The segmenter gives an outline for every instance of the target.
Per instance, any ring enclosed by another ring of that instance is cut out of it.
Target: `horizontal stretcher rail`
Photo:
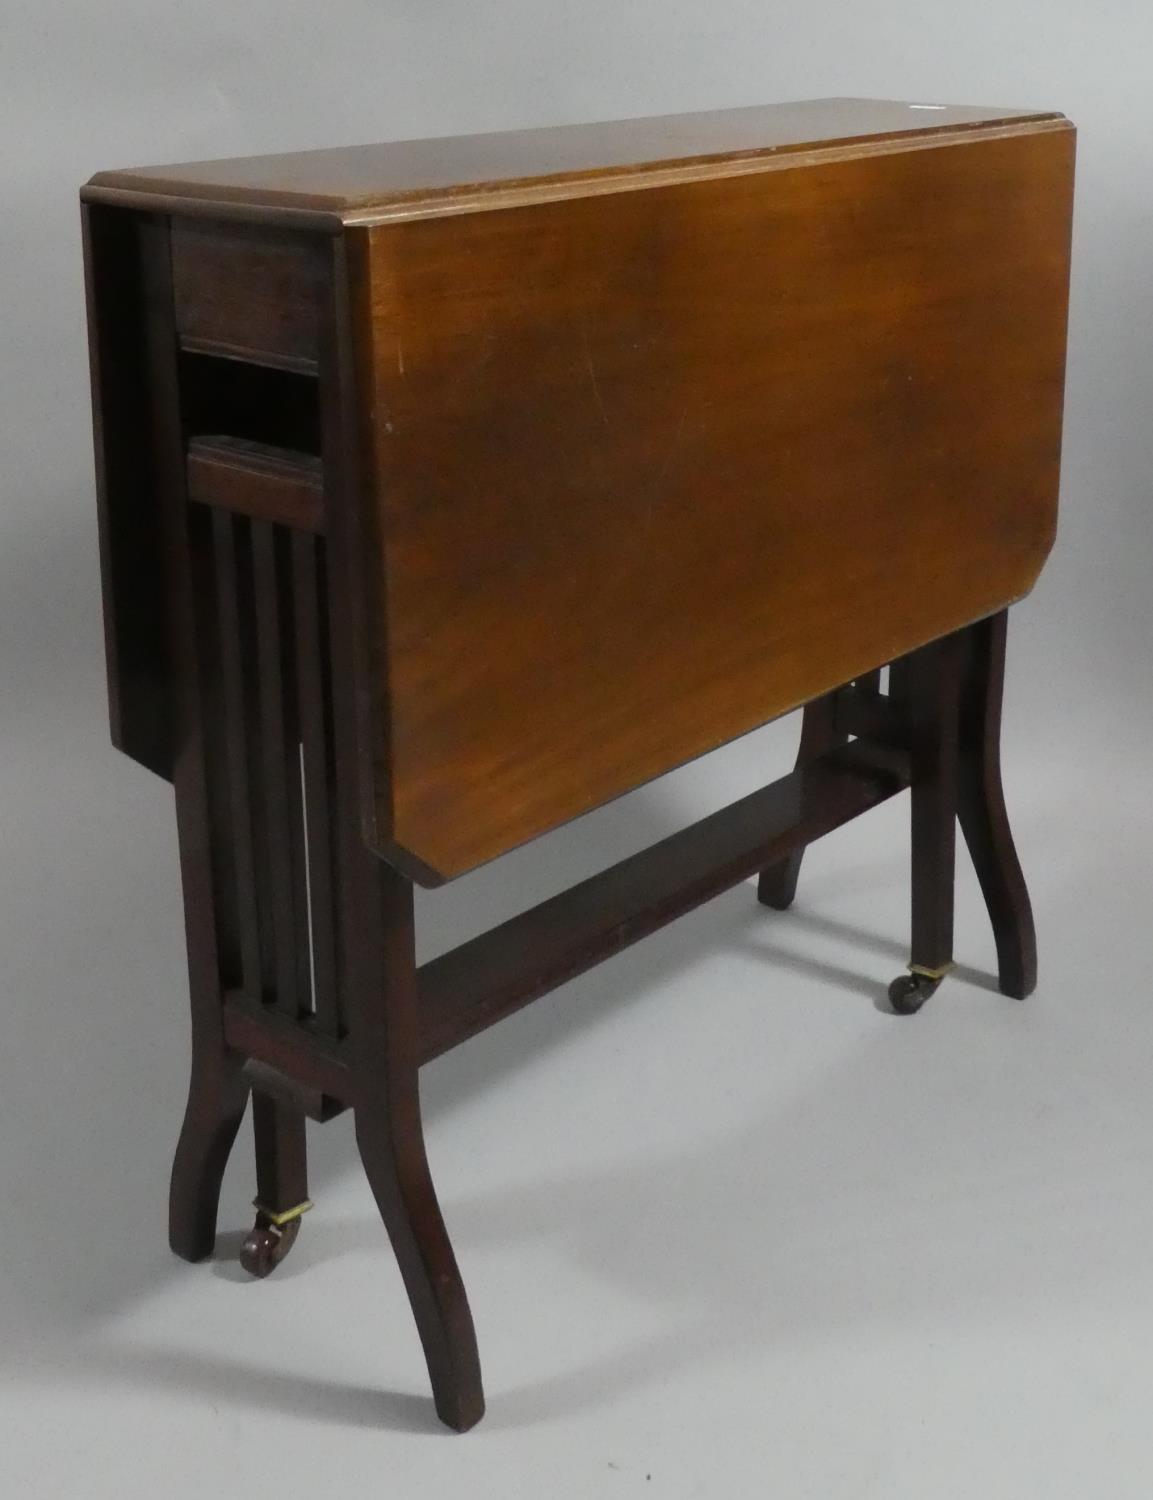
[[[855,742],[830,752],[764,788],[423,965],[418,972],[422,1018],[422,1061],[429,1061],[540,996],[797,849],[807,845],[907,787],[910,773],[906,754]]]
[[[240,991],[229,991],[224,998],[224,1030],[226,1044],[235,1051],[282,1074],[304,1088],[347,1104],[352,1102],[353,1075],[345,1046],[339,1041],[326,1036],[303,1023]]]
[[[322,532],[324,528],[322,465],[319,459],[312,455],[230,436],[193,437],[189,445],[187,464],[188,493],[190,500],[215,508],[236,512],[258,521],[284,525],[296,530]]]
[[[837,748],[779,780],[423,965],[417,975],[421,1016],[421,1062],[427,1062],[678,917],[900,792],[909,785],[908,755],[859,741]],[[225,1036],[229,1047],[324,1097],[345,1104],[353,1103],[354,1076],[348,1039],[333,1039],[239,991],[225,996]]]

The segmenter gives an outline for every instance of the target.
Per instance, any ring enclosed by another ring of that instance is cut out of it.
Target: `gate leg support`
[[[1037,947],[1031,903],[1007,816],[1001,774],[1000,745],[1007,620],[1006,610],[971,627],[967,634],[960,739],[959,817],[993,926],[998,962],[1000,991],[1021,1000],[1033,992],[1037,979]]]
[[[300,1111],[257,1090],[253,1094],[253,1122],[257,1175],[256,1220],[240,1251],[240,1264],[253,1276],[262,1278],[270,1274],[287,1256],[298,1235],[302,1216],[312,1205],[308,1197],[305,1120]]]
[[[888,989],[893,1011],[904,1016],[915,1013],[936,990],[953,964],[953,943],[956,826],[958,805],[959,711],[963,638],[954,634],[913,653],[891,667],[891,692],[907,714],[912,762],[911,803],[912,930],[910,972],[895,979]]]
[[[803,708],[801,737],[796,762],[798,768],[830,750],[847,737],[836,731],[835,722],[836,693],[812,701]],[[786,911],[795,899],[804,849],[799,848],[785,858],[763,870],[759,876],[757,894],[759,903],[777,910]]]

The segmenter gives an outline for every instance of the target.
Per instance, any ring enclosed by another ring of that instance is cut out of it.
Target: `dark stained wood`
[[[202,440],[248,442],[292,454],[291,462],[302,463],[305,455],[316,457],[320,449],[318,392],[316,376],[217,356],[182,353],[179,361],[181,402],[190,449]]]
[[[318,458],[242,439],[219,436],[192,438],[188,451],[188,494],[193,501],[301,530],[323,531],[323,500],[321,468]]]
[[[255,652],[246,639],[248,627],[246,602],[251,598],[251,570],[247,547],[247,530],[239,544],[235,517],[219,511],[211,516],[214,551],[219,648],[218,659],[222,743],[221,747],[229,802],[228,839],[233,868],[242,980],[244,988],[252,995],[272,994],[273,979],[271,925],[263,921],[256,873],[265,863],[256,851],[264,829],[257,823],[259,797],[253,729],[255,718],[249,702],[249,664]],[[242,545],[245,562],[239,559]]]
[[[112,743],[155,773],[172,780],[174,706],[169,633],[164,595],[163,532],[160,510],[156,504],[147,331],[142,260],[142,216],[95,205],[83,205],[83,224],[105,644]]]
[[[838,731],[836,720],[837,694],[827,694],[804,707],[802,729],[796,765],[799,770],[843,741],[846,736]],[[780,860],[762,870],[758,880],[758,901],[777,910],[786,910],[795,898],[805,846],[801,844]]]
[[[325,1123],[343,1113],[348,1106],[343,1100],[302,1082],[296,1077],[258,1059],[246,1057],[243,1064],[242,1073],[253,1093],[260,1092],[291,1106],[298,1114],[317,1123]]]
[[[213,354],[309,373],[316,371],[321,263],[320,252],[309,239],[243,226],[224,226],[176,220],[172,232],[173,275],[177,329],[181,347],[191,352]]]
[[[804,706],[796,766],[800,767],[852,736],[861,735],[876,742],[903,745],[904,720],[892,733],[878,735],[879,721],[877,711],[880,705],[888,706],[888,701],[880,693],[880,670],[874,670],[837,690]],[[758,901],[776,910],[787,910],[795,898],[804,851],[802,846],[782,860],[762,871],[758,880]]]
[[[298,1235],[303,1212],[308,1208],[305,1122],[303,1114],[288,1100],[253,1090],[253,1119],[257,1177],[256,1220],[240,1251],[240,1265],[258,1278],[270,1274],[290,1251]]]
[[[218,988],[227,988],[242,982],[245,961],[244,898],[239,884],[240,868],[233,849],[229,768],[227,760],[227,694],[223,668],[218,574],[210,514],[200,508],[186,507],[187,564],[194,611],[195,645],[199,670],[199,714],[202,736],[207,811],[210,819],[209,844]]]
[[[371,228],[356,324],[374,380],[362,393],[373,442],[382,592],[374,648],[389,699],[376,724],[370,835],[377,849],[421,880],[453,877],[901,654],[1021,598],[1032,585],[1054,538],[1062,405],[1073,133],[1047,129],[781,171]]]
[[[905,716],[898,710],[891,697],[882,693],[874,686],[866,686],[865,682],[874,682],[878,674],[871,674],[870,679],[859,679],[835,694],[835,726],[839,734],[863,737],[877,743],[887,744],[904,743],[906,738]]]
[[[247,1102],[248,1089],[241,1073],[241,1059],[227,1051],[223,1037],[211,812],[209,806],[200,656],[197,637],[197,607],[189,543],[173,328],[168,238],[165,224],[150,221],[140,226],[139,289],[147,310],[147,360],[151,431],[155,438],[155,494],[164,542],[167,624],[177,689],[173,727],[175,802],[185,909],[191,1004],[192,1050],[188,1101],[172,1167],[168,1230],[173,1251],[187,1260],[200,1260],[212,1252],[223,1170]]]
[[[1000,744],[1008,612],[1003,611],[976,625],[968,635],[962,702],[958,773],[959,819],[992,921],[998,958],[1000,989],[1007,995],[1022,1000],[1035,990],[1037,979],[1037,945],[1031,903],[1008,820],[1001,776]]]
[[[307,1162],[305,1144],[305,1126],[303,1117],[284,1102],[257,1091],[252,1095],[258,1203],[263,1208],[279,1215],[303,1203],[308,1197]]]
[[[810,843],[908,786],[907,765],[899,755],[880,759],[866,746],[850,746],[811,759],[790,775],[551,899],[420,968],[423,1059],[435,1057],[513,1011],[750,876],[769,861]]]
[[[223,654],[226,671],[236,670],[239,696],[236,735],[242,740],[243,754],[230,769],[233,776],[242,775],[247,778],[247,806],[251,821],[260,963],[259,982],[249,991],[271,1004],[276,1001],[281,957],[277,951],[273,867],[278,851],[291,847],[291,836],[283,827],[278,836],[269,823],[275,808],[285,809],[286,798],[270,797],[265,783],[266,769],[271,757],[275,766],[279,765],[273,749],[266,744],[267,718],[266,697],[278,689],[275,680],[263,688],[259,620],[261,605],[257,586],[253,525],[246,517],[232,517],[236,571],[236,633],[233,641],[226,640]],[[235,669],[229,658],[236,653]],[[282,774],[274,768],[274,781]]]
[[[444,1424],[463,1432],[483,1416],[484,1398],[475,1333],[469,1304],[432,1181],[423,1136],[418,1075],[422,1055],[415,958],[412,887],[404,877],[372,855],[362,836],[359,784],[362,724],[353,671],[333,674],[333,718],[336,764],[335,843],[340,895],[339,911],[343,996],[356,1093],[355,1126],[358,1149],[408,1293],[428,1367],[437,1412]],[[364,509],[355,503],[362,487],[348,262],[344,246],[337,242],[332,249],[331,297],[322,326],[323,453],[331,513],[329,548],[329,625],[334,659],[352,664],[364,648]]]
[[[272,1000],[283,1013],[294,1017],[311,1008],[305,844],[291,594],[290,537],[266,522],[252,522],[253,597],[255,602],[257,658],[256,693],[259,705],[261,764],[260,788],[263,797],[267,864],[258,877],[271,909],[275,980]]]
[[[89,201],[157,206],[184,215],[240,216],[321,229],[407,217],[499,208],[577,194],[620,191],[693,178],[790,168],[798,156],[819,152],[913,149],[970,133],[1060,126],[1064,119],[1057,113],[845,98],[836,98],[619,121],[389,143],[97,173],[81,194]]]
[[[473,1319],[428,1165],[418,1084],[422,1063],[758,870],[762,900],[787,905],[805,845],[908,785],[912,788],[913,972],[889,987],[895,1010],[918,1009],[952,955],[954,830],[959,815],[995,928],[1002,989],[1024,996],[1037,973],[1031,910],[1005,813],[998,758],[1007,606],[1029,589],[1052,540],[1059,440],[1073,135],[1061,116],[825,100],[815,105],[167,171],[102,175],[86,190],[93,378],[112,716],[117,744],[175,780],[192,1002],[192,1075],[169,1198],[172,1245],[190,1259],[211,1251],[222,1171],[252,1091],[260,1209],[241,1262],[264,1276],[288,1253],[307,1189],[304,1116],[322,1121],[352,1106],[359,1151],[411,1301],[440,1417],[461,1431],[481,1418],[484,1400]],[[796,770],[780,781],[417,969],[412,880],[435,885],[795,705],[808,704]]]
[[[313,1007],[318,1024],[331,1035],[340,1035],[343,1029],[337,953],[336,878],[332,845],[332,816],[335,770],[332,737],[331,655],[328,640],[326,562],[321,541],[300,531],[291,538],[297,694],[304,780],[304,810],[307,835],[309,908],[312,940]]]

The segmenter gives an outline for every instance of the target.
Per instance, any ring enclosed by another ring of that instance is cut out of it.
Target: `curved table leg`
[[[215,1241],[218,1205],[223,1174],[247,1104],[248,1088],[240,1073],[239,1062],[220,1056],[193,1061],[188,1101],[171,1173],[169,1205],[169,1240],[173,1252],[194,1263],[211,1255]]]
[[[433,1185],[423,1139],[415,1075],[410,1086],[398,1087],[394,1078],[389,1099],[356,1109],[356,1138],[364,1168],[404,1280],[424,1351],[438,1415],[447,1426],[462,1432],[477,1424],[484,1412],[484,1399],[474,1327],[468,1301]]]
[[[360,1156],[404,1281],[424,1351],[438,1416],[447,1426],[463,1432],[480,1420],[485,1407],[476,1337],[467,1297],[435,1192],[424,1143],[419,1090],[419,1045],[412,887],[407,879],[363,851],[352,901],[354,911],[366,897],[358,942],[350,951],[357,971],[350,992],[350,1034],[355,1050],[355,1133]]]
[[[834,747],[847,737],[838,733],[835,726],[835,694],[830,694],[810,702],[803,708],[802,729],[796,764],[798,768]],[[759,903],[777,910],[787,910],[795,898],[804,850],[799,849],[778,862],[765,868],[759,876],[757,894]]]
[[[1000,742],[1007,625],[1007,610],[969,627],[960,730],[959,819],[992,922],[997,951],[1000,990],[1007,995],[1022,1000],[1035,990],[1037,975],[1036,937],[1031,903],[1008,820],[1001,777]]]

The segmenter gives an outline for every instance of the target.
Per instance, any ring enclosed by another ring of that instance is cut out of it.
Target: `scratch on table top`
[[[586,329],[582,324],[581,337],[585,362],[587,367],[592,388],[601,417],[606,429],[610,425],[596,373],[591,353]]]

